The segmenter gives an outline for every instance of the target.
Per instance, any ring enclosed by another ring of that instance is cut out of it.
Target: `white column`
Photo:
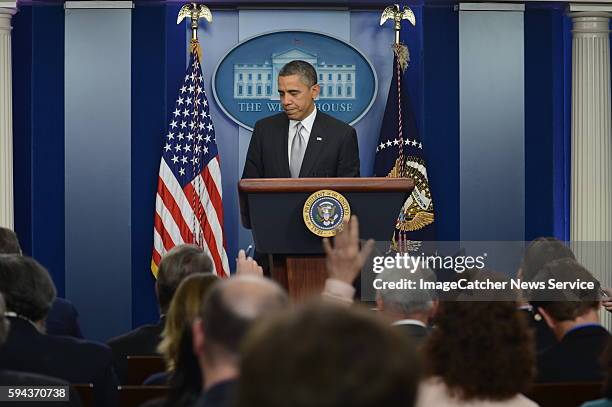
[[[570,9],[573,22],[572,57],[572,159],[570,236],[575,245],[577,257],[600,281],[605,287],[612,287],[612,141],[609,19],[612,15],[612,6],[605,5],[571,4]],[[610,315],[605,315],[606,325],[610,326]]]
[[[12,107],[12,88],[11,39],[11,17],[17,12],[16,7],[0,7],[0,226],[13,229],[14,225],[13,177],[13,160]]]

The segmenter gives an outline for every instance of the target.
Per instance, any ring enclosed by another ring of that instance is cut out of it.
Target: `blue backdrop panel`
[[[13,19],[15,29],[13,33],[14,75],[13,82],[14,106],[15,220],[15,226],[25,253],[34,257],[50,271],[60,296],[65,295],[64,222],[64,11],[61,6],[48,6],[42,7],[22,6]]]
[[[524,51],[523,12],[493,11],[460,11],[459,22],[460,131],[461,240],[524,240],[524,162]]]
[[[569,241],[570,237],[571,150],[571,120],[572,48],[571,18],[563,10],[556,12],[562,16],[554,20],[555,31],[562,34],[554,40],[555,54],[555,60],[562,64],[554,66],[553,75],[555,79],[555,95],[559,95],[555,102],[555,136],[554,143],[555,155],[554,162],[555,168],[554,172],[555,176],[554,198],[555,204],[554,236],[564,241]],[[563,67],[562,72],[559,66]]]
[[[83,331],[88,336],[99,340],[121,333],[131,328],[131,246],[130,221],[131,171],[130,164],[131,142],[131,10],[68,10],[66,11],[65,94],[65,108],[66,144],[65,148],[66,194],[66,286],[68,297],[74,301],[83,316]]]
[[[132,13],[132,45],[131,144],[131,223],[132,295],[132,326],[153,322],[158,319],[158,308],[154,288],[154,278],[150,269],[152,249],[153,222],[159,163],[166,123],[165,83],[166,67],[165,37],[166,33],[165,26],[166,10],[164,6],[157,5],[152,7],[142,6],[136,7]]]
[[[459,118],[459,23],[458,14],[453,5],[424,6],[423,24],[424,28],[423,63],[423,74],[422,78],[424,93],[423,107],[424,115],[423,137],[426,156],[428,163],[428,173],[434,199],[436,234],[438,241],[455,241],[460,239],[460,213]]]
[[[525,14],[525,170],[526,174],[525,187],[525,239],[531,240],[539,236],[555,236],[563,239],[567,237],[564,231],[569,217],[569,200],[565,197],[569,189],[566,183],[566,172],[569,168],[569,154],[566,163],[565,154],[570,151],[569,132],[565,131],[564,121],[565,111],[565,74],[571,67],[563,61],[566,50],[566,39],[563,32],[564,8],[560,5],[530,5]],[[571,54],[571,47],[567,47],[567,52]]]
[[[14,203],[14,225],[23,252],[28,255],[32,255],[32,192],[31,188],[32,164],[32,130],[31,126],[32,112],[31,78],[32,74],[32,22],[33,6],[21,6],[19,11],[12,19],[11,45],[12,49],[12,81],[13,127]]]

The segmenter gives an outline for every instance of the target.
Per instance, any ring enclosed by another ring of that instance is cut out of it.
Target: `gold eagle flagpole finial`
[[[203,4],[191,3],[182,6],[178,14],[177,20],[177,24],[179,24],[187,17],[191,18],[192,43],[197,42],[199,37],[197,35],[199,20],[203,18],[210,23],[212,22],[212,14],[209,8]]]
[[[406,69],[410,59],[408,47],[400,42],[401,20],[407,20],[414,26],[416,26],[416,19],[412,10],[408,6],[404,6],[402,10],[398,4],[394,4],[386,7],[382,13],[380,21],[381,27],[387,20],[392,19],[394,23],[395,37],[395,41],[393,45],[393,50],[396,55],[402,71],[403,73]]]
[[[398,4],[387,6],[382,13],[380,21],[381,27],[387,20],[391,19],[394,21],[395,39],[395,44],[400,44],[400,40],[401,20],[407,20],[414,26],[416,26],[416,20],[415,16],[413,12],[408,6],[404,6],[402,10]]]

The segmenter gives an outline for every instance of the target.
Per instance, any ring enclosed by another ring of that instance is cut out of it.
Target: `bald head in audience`
[[[238,276],[217,284],[208,294],[201,308],[200,317],[193,323],[193,332],[194,352],[198,358],[204,375],[204,387],[205,391],[221,382],[234,379],[238,377],[239,351],[242,340],[255,320],[262,316],[268,315],[286,308],[289,304],[287,295],[279,285],[270,280],[254,276]]]
[[[413,281],[417,283],[421,280],[433,282],[437,279],[432,271],[427,269],[418,269],[414,271],[398,268],[400,269],[387,269],[381,273],[379,277],[382,282],[386,283],[382,288],[377,290],[376,297],[377,306],[378,310],[394,324],[400,324],[411,321],[417,321],[421,323],[425,326],[433,316],[438,303],[434,291],[422,289],[407,290],[394,288],[397,284],[403,281]]]
[[[411,342],[403,335],[368,311],[328,304],[312,304],[303,308],[287,312],[257,324],[245,339],[241,366],[241,374],[237,395],[237,406],[296,407],[392,407],[396,406],[409,407],[414,405],[420,371],[417,355]]]

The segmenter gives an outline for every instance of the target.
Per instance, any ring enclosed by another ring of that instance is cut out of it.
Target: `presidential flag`
[[[407,47],[401,43],[393,46],[394,59],[393,66],[393,74],[376,151],[374,172],[376,176],[387,177],[408,177],[414,179],[415,187],[411,194],[403,205],[399,212],[392,240],[392,249],[402,252],[416,251],[420,248],[423,241],[431,241],[435,240],[434,229],[434,204],[427,174],[427,169],[424,155],[423,144],[418,133],[415,116],[410,101],[405,73],[409,60]]]
[[[219,157],[214,128],[206,95],[200,62],[200,48],[197,40],[192,40],[190,47],[190,55],[189,66],[170,116],[164,143],[159,173],[154,224],[154,243],[151,268],[156,277],[161,258],[174,246],[185,243],[195,244],[203,248],[212,259],[215,274],[221,277],[229,277],[229,266],[225,246],[223,223],[222,188]]]

